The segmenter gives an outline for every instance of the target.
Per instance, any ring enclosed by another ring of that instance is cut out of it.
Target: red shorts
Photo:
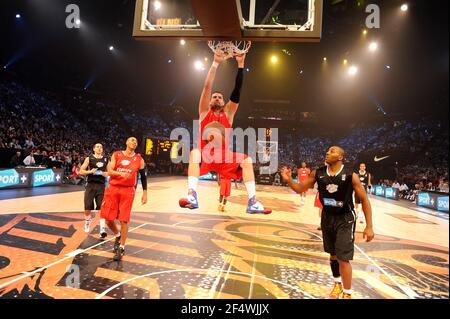
[[[231,192],[231,181],[232,180],[228,179],[221,178],[220,181],[220,195],[223,196],[227,197],[230,196]]]
[[[231,158],[233,160],[227,163],[225,159],[220,163],[211,162],[207,162],[203,161],[200,168],[200,176],[204,175],[211,171],[215,172],[220,175],[220,178],[229,179],[240,180],[242,177],[242,169],[240,166],[241,164],[248,156],[244,154],[238,153],[227,152],[228,156],[224,158],[226,159]]]
[[[105,191],[104,198],[101,207],[101,217],[109,221],[113,221],[117,219],[121,222],[130,222],[130,215],[135,195],[135,187],[119,187],[110,185]]]
[[[316,207],[322,209],[323,207],[320,201],[319,196],[319,192],[317,191],[314,203],[314,207]]]

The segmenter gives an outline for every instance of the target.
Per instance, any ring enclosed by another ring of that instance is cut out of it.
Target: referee
[[[103,156],[103,145],[99,143],[94,145],[93,152],[90,156],[85,158],[80,170],[80,175],[84,175],[87,176],[87,180],[84,198],[85,220],[84,231],[89,234],[92,220],[92,210],[94,210],[94,200],[96,205],[95,209],[100,210],[104,195],[107,172],[108,159]],[[107,236],[105,224],[105,220],[100,218],[100,234],[101,238],[105,238]]]
[[[343,166],[344,150],[337,146],[333,146],[326,153],[326,166],[313,171],[306,180],[297,184],[293,181],[291,169],[282,168],[282,177],[295,192],[300,193],[312,187],[317,183],[319,192],[319,199],[323,207],[321,222],[324,250],[330,254],[330,263],[335,285],[328,298],[337,299],[351,299],[352,291],[352,267],[350,263],[354,254],[354,237],[356,222],[356,217],[353,204],[353,191],[359,196],[366,219],[366,226],[363,235],[367,242],[371,241],[374,237],[372,222],[372,212],[370,202],[357,174],[353,172],[351,168]]]

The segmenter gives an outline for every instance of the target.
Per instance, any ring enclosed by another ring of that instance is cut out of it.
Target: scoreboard
[[[145,155],[150,157],[155,160],[169,160],[177,157],[177,149],[179,142],[177,141],[173,141],[155,138],[146,138],[146,144]]]

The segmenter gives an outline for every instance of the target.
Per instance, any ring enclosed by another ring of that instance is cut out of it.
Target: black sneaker
[[[121,236],[117,237],[115,239],[113,251],[115,253],[119,250],[120,244],[120,242]]]
[[[120,261],[124,255],[124,248],[121,248],[119,245],[119,249],[115,252],[115,254],[113,258],[114,261]]]

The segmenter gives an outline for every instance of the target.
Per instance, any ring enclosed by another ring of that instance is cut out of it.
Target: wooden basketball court
[[[0,231],[0,298],[88,298],[164,299],[195,298],[278,298],[309,299],[326,297],[333,285],[327,254],[322,251],[321,232],[317,230],[319,220],[317,209],[313,207],[314,193],[309,193],[305,206],[300,206],[299,196],[283,187],[258,186],[259,199],[275,212],[265,216],[245,214],[246,194],[243,184],[239,189],[233,189],[226,213],[218,213],[218,187],[216,182],[201,182],[199,188],[200,209],[189,212],[178,207],[178,198],[186,195],[186,178],[150,178],[149,203],[143,207],[139,202],[140,192],[136,195],[125,256],[121,262],[112,261],[112,235],[101,241],[98,235],[98,215],[90,235],[83,232],[83,187],[79,191],[1,200]],[[354,266],[354,298],[400,299],[411,298],[449,298],[449,230],[448,219],[426,210],[422,211],[393,202],[372,197],[376,238],[372,243],[365,243],[362,238],[363,225],[358,224]]]

